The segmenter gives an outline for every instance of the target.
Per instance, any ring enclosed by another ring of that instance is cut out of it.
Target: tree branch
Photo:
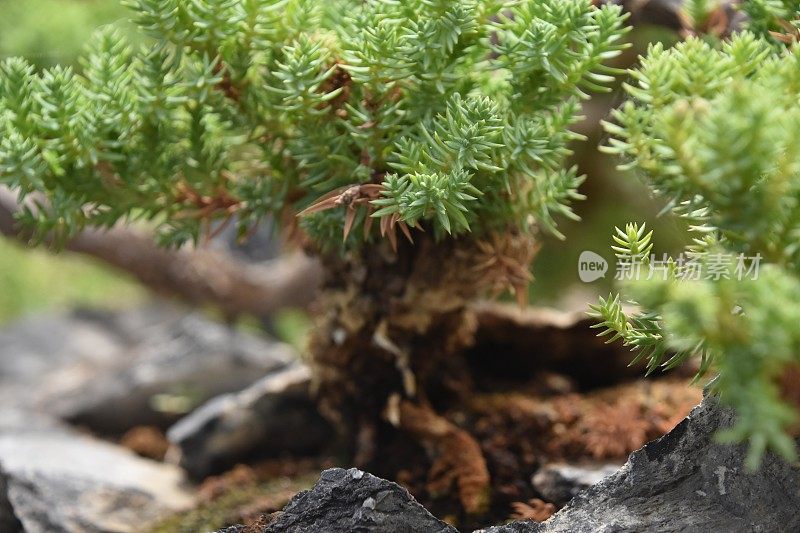
[[[175,296],[193,305],[211,305],[230,315],[250,313],[263,317],[283,307],[304,307],[312,300],[321,279],[321,268],[318,262],[298,252],[264,263],[246,264],[220,251],[203,248],[171,250],[157,247],[152,236],[128,227],[117,226],[108,230],[86,229],[66,244],[66,250],[87,255],[132,275],[146,286],[160,293]],[[0,233],[26,245],[28,239],[13,216],[19,209],[16,194],[4,187],[0,187]]]
[[[624,11],[630,13],[630,23],[634,26],[646,25],[661,26],[679,32],[687,31],[685,18],[681,12],[685,0],[594,0],[598,4],[612,4],[621,5]],[[737,5],[741,3],[741,0],[721,0],[719,7],[725,15],[723,22],[725,27],[717,29],[727,33],[739,27],[743,19],[741,14],[737,15],[735,10]],[[696,28],[697,31],[703,28]]]
[[[635,25],[647,24],[666,27],[675,30],[681,30],[683,26],[679,14],[683,1],[681,0],[603,0],[602,3],[615,4],[621,4],[626,12],[631,14],[630,24]]]

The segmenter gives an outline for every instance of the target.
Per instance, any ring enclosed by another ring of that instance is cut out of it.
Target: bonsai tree
[[[718,436],[725,441],[750,441],[748,465],[755,468],[767,448],[795,461],[800,381],[800,308],[800,248],[796,245],[800,228],[800,107],[797,98],[800,76],[800,47],[796,43],[800,6],[795,2],[746,2],[750,31],[739,33],[724,41],[693,37],[668,50],[653,44],[632,76],[636,83],[626,87],[631,97],[605,126],[611,135],[609,150],[626,160],[624,167],[639,170],[655,193],[668,201],[668,208],[686,219],[695,237],[684,253],[665,262],[652,255],[652,234],[636,224],[617,230],[615,252],[624,264],[640,263],[642,279],[623,284],[624,299],[618,295],[603,299],[593,309],[612,340],[620,339],[638,352],[637,359],[647,359],[649,370],[674,367],[693,357],[700,360],[700,376],[713,367],[720,374],[711,382],[722,401],[736,408],[738,424]],[[625,299],[639,305],[639,311],[626,312],[621,304]]]
[[[115,31],[104,30],[89,43],[80,74],[62,66],[38,72],[22,59],[7,59],[0,68],[0,178],[28,200],[20,220],[36,230],[36,236],[64,240],[85,228],[148,221],[166,246],[196,243],[222,224],[235,223],[242,238],[265,216],[279,220],[286,234],[322,258],[328,273],[308,354],[322,411],[339,426],[359,462],[369,462],[375,443],[395,425],[426,445],[435,458],[434,469],[455,476],[465,510],[476,513],[485,505],[488,473],[476,441],[434,412],[438,402],[464,394],[465,366],[457,354],[471,342],[475,321],[468,304],[484,292],[498,294],[507,288],[524,303],[539,230],[557,234],[555,217],[569,216],[582,177],[565,163],[586,92],[605,88],[614,70],[605,64],[623,49],[624,17],[617,6],[595,7],[590,0],[415,0],[411,1],[207,0],[126,0],[139,27],[151,37],[147,47],[129,46]]]

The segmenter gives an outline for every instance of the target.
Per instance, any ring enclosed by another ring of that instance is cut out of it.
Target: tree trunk
[[[495,241],[490,245],[471,239],[446,239],[436,243],[427,233],[415,232],[416,243],[401,242],[396,253],[384,241],[360,252],[324,258],[327,274],[318,304],[317,320],[310,344],[310,361],[314,375],[315,389],[322,413],[337,425],[358,465],[369,465],[378,441],[386,436],[388,427],[398,428],[424,447],[432,461],[430,473],[435,484],[452,483],[457,489],[463,506],[468,513],[480,513],[488,501],[489,474],[479,446],[471,436],[438,414],[445,408],[459,403],[472,393],[472,379],[464,352],[473,343],[478,320],[470,305],[486,285],[499,287],[508,277],[509,266],[528,265],[536,248],[530,236],[506,236],[501,244]]]
[[[421,233],[421,238],[413,245],[401,243],[396,254],[384,243],[369,248],[370,253],[326,258],[327,275],[318,304],[317,322],[310,345],[311,363],[314,370],[316,389],[324,413],[349,432],[386,415],[389,399],[394,396],[426,403],[435,403],[458,392],[448,378],[465,379],[464,369],[455,355],[471,344],[476,326],[475,317],[468,305],[478,294],[472,261],[474,254],[469,243],[461,241],[436,242]]]

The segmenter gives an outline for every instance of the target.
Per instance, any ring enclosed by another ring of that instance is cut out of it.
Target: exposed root
[[[403,243],[395,253],[386,246],[375,246],[368,255],[326,256],[328,275],[320,300],[319,312],[309,348],[316,390],[322,412],[347,434],[355,435],[362,420],[377,419],[390,394],[401,392],[407,397],[438,404],[441,398],[460,396],[470,375],[462,353],[473,344],[478,322],[470,305],[484,289],[509,285],[522,275],[515,277],[508,273],[532,260],[537,244],[529,237],[517,235],[496,243],[497,247],[481,251],[477,244],[467,239],[439,242],[422,233],[414,246]]]
[[[460,501],[465,511],[473,515],[484,513],[488,509],[490,486],[490,475],[479,445],[469,434],[435,413],[429,407],[416,404],[409,401],[401,401],[399,405],[399,427],[407,431],[424,445],[433,461],[428,478],[428,490],[433,494],[446,494],[455,486]]]
[[[411,366],[411,362],[409,353],[401,349],[389,338],[388,331],[388,321],[382,320],[372,337],[373,341],[378,347],[391,354],[396,358],[396,367],[402,378],[403,388],[405,395],[411,398],[415,398],[417,394],[417,381]]]

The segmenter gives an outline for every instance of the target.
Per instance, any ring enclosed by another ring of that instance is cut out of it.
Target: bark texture
[[[496,287],[506,276],[507,267],[529,259],[534,246],[529,237],[507,237],[513,245],[501,247],[505,255],[494,255],[488,259],[480,243],[470,239],[461,240],[447,239],[439,242],[418,231],[416,244],[403,243],[395,254],[385,242],[370,247],[368,253],[327,259],[331,274],[322,292],[317,323],[310,345],[310,360],[321,411],[339,427],[354,454],[356,465],[369,466],[375,458],[376,450],[385,447],[395,434],[391,427],[402,429],[429,453],[431,485],[443,488],[455,486],[463,509],[470,514],[483,512],[488,502],[489,473],[479,446],[471,436],[437,414],[453,403],[463,403],[474,388],[465,350],[473,344],[477,326],[476,315],[470,304],[485,286]]]

